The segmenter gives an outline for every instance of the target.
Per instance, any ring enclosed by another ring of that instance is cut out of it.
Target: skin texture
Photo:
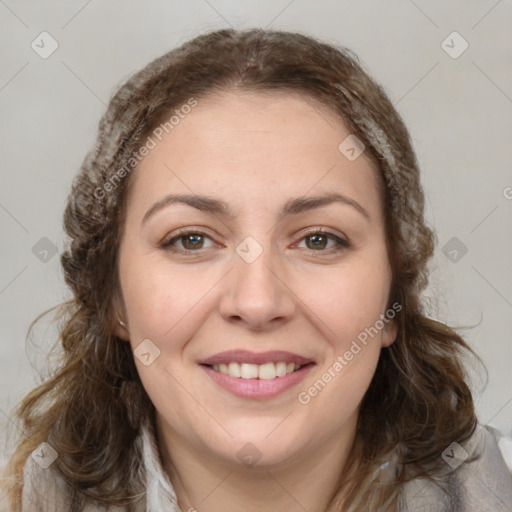
[[[373,377],[381,348],[390,345],[396,338],[396,325],[391,321],[305,406],[298,401],[297,394],[308,389],[346,351],[361,332],[372,325],[386,312],[392,276],[386,249],[382,203],[372,162],[364,155],[350,162],[337,148],[350,133],[337,115],[309,98],[289,93],[252,93],[231,91],[201,99],[196,107],[150,151],[132,178],[119,256],[122,303],[119,314],[127,326],[118,333],[135,348],[147,338],[160,350],[160,355],[147,367],[135,358],[141,380],[156,409],[158,437],[164,465],[175,488],[182,511],[193,507],[201,512],[247,510],[324,511],[354,439],[359,405]],[[274,350],[288,351],[314,360],[316,365],[301,383],[274,398],[257,400],[237,397],[217,385],[196,362],[217,353],[240,348],[259,353]],[[150,207],[171,193],[206,195],[226,202],[233,211],[234,217],[202,212],[186,204],[171,204],[155,212],[143,223],[143,218]],[[336,203],[280,218],[277,213],[288,199],[338,192],[356,201],[367,212],[368,218],[348,204]],[[240,257],[235,248],[249,235],[257,241],[263,251],[251,264]],[[178,228],[188,228],[207,235],[201,242],[187,237],[175,240],[174,247],[189,252],[181,255],[159,245],[177,235]],[[236,453],[250,441],[262,455],[255,467],[244,466]],[[321,228],[349,242],[350,248],[340,246],[331,238],[314,245],[314,236],[305,237],[309,228]]]

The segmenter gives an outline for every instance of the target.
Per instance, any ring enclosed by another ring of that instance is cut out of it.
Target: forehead
[[[335,112],[311,97],[292,92],[275,91],[255,92],[227,91],[197,99],[197,104],[186,114],[181,115],[178,124],[161,132],[158,138],[153,135],[155,146],[144,158],[131,177],[130,194],[134,199],[156,199],[170,191],[201,194],[216,192],[230,202],[235,210],[243,205],[282,202],[283,196],[297,197],[320,192],[340,192],[358,197],[363,202],[365,197],[370,209],[380,203],[378,170],[374,161],[367,156],[368,150],[351,162],[339,149],[340,144],[352,135],[342,119]]]

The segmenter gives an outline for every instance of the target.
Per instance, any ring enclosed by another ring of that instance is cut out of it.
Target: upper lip
[[[284,351],[273,351],[261,353],[256,353],[243,350],[232,350],[219,353],[205,359],[198,361],[198,364],[207,365],[226,364],[232,362],[244,363],[260,365],[270,362],[279,362],[294,363],[299,365],[303,365],[314,362],[313,360],[299,355]]]

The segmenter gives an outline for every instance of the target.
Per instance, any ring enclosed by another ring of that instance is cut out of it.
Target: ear
[[[389,319],[385,324],[385,328],[383,329],[382,340],[382,347],[389,347],[393,343],[394,343],[397,337],[398,325],[396,319]]]
[[[117,337],[126,341],[129,341],[130,337],[129,334],[126,310],[123,299],[117,291],[114,295],[112,302],[112,329],[114,333]],[[122,326],[119,321],[121,321],[126,324],[126,327]]]

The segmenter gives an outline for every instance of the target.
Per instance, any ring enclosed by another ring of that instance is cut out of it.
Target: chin
[[[219,446],[211,447],[211,449],[217,451],[220,456],[225,459],[228,463],[246,467],[253,470],[257,469],[264,470],[276,469],[290,465],[297,455],[298,442],[288,435],[284,438],[276,435],[274,439],[266,438],[268,432],[264,435],[257,435],[251,436],[246,433],[242,436],[234,436],[222,450],[219,454]]]

